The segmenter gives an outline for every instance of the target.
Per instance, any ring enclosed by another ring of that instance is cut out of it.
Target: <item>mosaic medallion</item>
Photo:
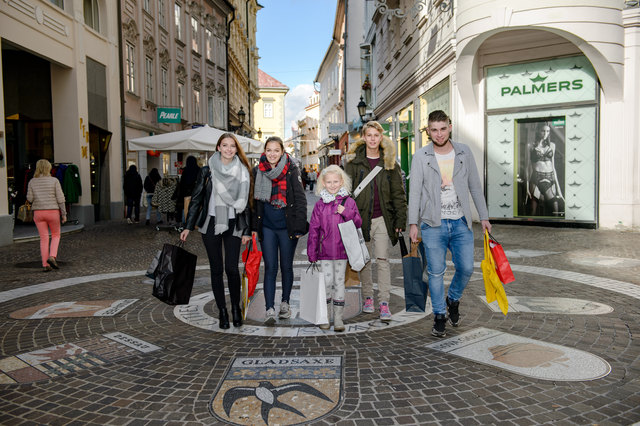
[[[574,315],[599,315],[613,312],[613,307],[597,302],[579,299],[550,297],[508,296],[509,308],[509,313],[527,312],[540,313],[552,313]],[[501,312],[499,307],[497,301],[490,304],[486,304],[486,296],[478,296],[493,312]]]
[[[319,356],[315,357],[241,357],[233,360],[209,405],[210,413],[226,423],[241,425],[289,425],[309,422],[320,418],[334,411],[338,406],[342,397],[342,380],[343,360],[341,356]]]
[[[15,356],[0,359],[0,384],[6,384],[27,383],[49,379],[113,362],[141,353],[148,353],[162,348],[123,333],[112,333],[105,335],[73,343],[67,343],[32,351]]]
[[[140,299],[121,299],[119,300],[76,301],[52,303],[21,309],[10,314],[10,317],[16,319],[32,319],[55,318],[84,317],[99,317],[114,316]]]
[[[573,381],[594,380],[607,376],[611,371],[611,366],[603,359],[595,355],[576,349],[484,328],[477,328],[457,336],[426,345],[429,348],[513,372],[521,375],[543,380],[562,381]]]

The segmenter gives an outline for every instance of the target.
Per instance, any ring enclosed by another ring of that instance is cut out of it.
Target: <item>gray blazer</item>
[[[432,143],[417,151],[413,156],[410,174],[410,183],[408,213],[408,224],[419,225],[423,222],[431,226],[441,226],[441,185],[442,179]],[[455,153],[455,159],[453,175],[453,183],[469,228],[472,226],[472,220],[469,193],[481,220],[488,220],[488,212],[474,157],[469,147],[461,143],[452,143]]]

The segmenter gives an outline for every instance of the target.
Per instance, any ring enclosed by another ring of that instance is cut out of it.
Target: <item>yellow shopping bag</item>
[[[505,291],[496,271],[495,263],[490,250],[489,243],[489,236],[487,231],[485,229],[484,238],[484,258],[481,263],[486,294],[487,303],[491,303],[497,299],[500,308],[504,315],[507,315],[508,309],[508,301]]]
[[[243,272],[241,280],[241,306],[242,316],[243,320],[246,320],[247,313],[249,305],[250,299],[248,293],[248,280],[247,275]]]

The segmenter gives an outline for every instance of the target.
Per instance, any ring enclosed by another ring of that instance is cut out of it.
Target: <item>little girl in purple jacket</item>
[[[320,261],[321,267],[325,280],[327,311],[331,318],[331,307],[333,303],[334,331],[339,332],[344,331],[343,314],[345,303],[345,275],[347,263],[347,255],[341,239],[338,224],[352,219],[356,227],[361,227],[362,221],[354,199],[350,198],[351,182],[349,178],[341,168],[334,164],[323,169],[318,179],[316,192],[321,198],[315,205],[311,216],[307,247],[307,251],[309,262],[313,263]],[[320,325],[321,329],[330,329],[330,323]]]

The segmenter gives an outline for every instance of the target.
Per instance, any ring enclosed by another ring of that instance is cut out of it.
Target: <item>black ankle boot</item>
[[[229,329],[230,327],[228,312],[226,308],[223,308],[219,309],[219,325],[220,329]]]
[[[239,305],[232,305],[232,312],[233,324],[235,327],[239,327],[243,325],[242,318],[242,313],[241,309]]]

